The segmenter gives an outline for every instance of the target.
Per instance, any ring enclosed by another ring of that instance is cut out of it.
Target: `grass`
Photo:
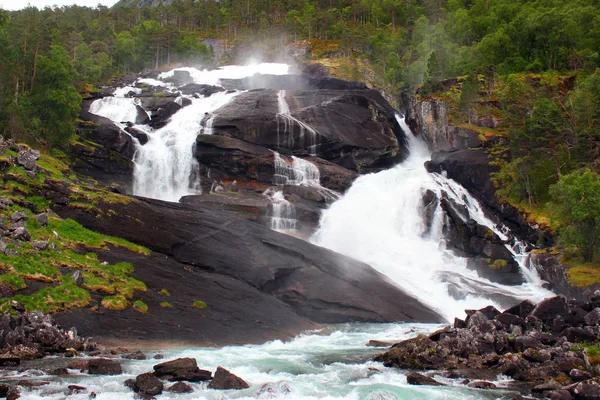
[[[111,283],[107,280],[103,278],[97,277],[89,277],[91,278],[86,278],[82,286],[83,287],[89,290],[97,292],[103,292],[107,294],[115,294],[115,289]]]
[[[159,293],[160,294],[168,297],[169,295],[170,297],[170,293],[167,289],[163,288],[162,288]]]
[[[506,260],[498,259],[496,260],[494,260],[494,261],[490,266],[492,269],[497,270],[504,268],[508,265],[508,262]]]
[[[146,314],[148,313],[148,308],[147,304],[140,300],[138,300],[133,303],[133,309],[141,313]]]
[[[590,364],[594,365],[596,364],[600,364],[600,345],[592,343],[585,342],[585,343],[574,344],[571,348],[572,351],[583,351],[587,354]]]
[[[75,285],[72,280],[61,285],[53,287],[46,287],[29,296],[17,295],[10,298],[6,298],[0,299],[0,311],[4,312],[11,311],[9,301],[15,300],[21,303],[29,311],[38,310],[47,313],[52,313],[69,309],[75,307],[85,307],[91,302],[91,297],[88,291]]]
[[[119,295],[109,296],[105,297],[101,302],[101,304],[104,308],[117,311],[121,311],[126,309],[129,305],[129,302],[125,296],[118,294]]]
[[[2,274],[4,275],[0,275],[0,282],[8,286],[12,289],[14,290],[18,290],[25,289],[27,286],[24,280],[24,279],[19,276],[10,274]]]
[[[165,301],[160,303],[160,306],[164,308],[171,308],[174,306],[170,303]]]
[[[195,300],[192,304],[193,307],[201,309],[206,309],[208,306],[204,301],[200,300]]]

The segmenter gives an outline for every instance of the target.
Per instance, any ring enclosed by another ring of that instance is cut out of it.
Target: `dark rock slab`
[[[208,389],[213,389],[228,390],[232,389],[237,390],[249,388],[249,386],[244,380],[225,369],[219,366],[215,372],[214,376],[212,380],[208,385]]]
[[[153,367],[155,376],[165,378],[170,381],[180,381],[197,382],[210,380],[213,374],[209,371],[199,369],[196,360],[192,358],[181,358],[178,359],[158,364]]]
[[[120,362],[116,360],[101,358],[96,358],[94,359],[90,359],[88,365],[88,373],[94,375],[119,375],[123,373],[122,368]]]
[[[150,395],[157,395],[162,393],[163,389],[163,384],[161,380],[155,375],[151,373],[145,373],[137,376],[135,382],[135,386],[138,392]]]
[[[428,376],[414,372],[410,372],[406,374],[407,383],[411,385],[418,385],[439,386],[445,386],[445,385]]]

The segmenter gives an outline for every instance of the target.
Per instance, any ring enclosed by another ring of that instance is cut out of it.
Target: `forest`
[[[179,1],[169,5],[139,8],[122,1],[112,8],[62,7],[39,10],[31,6],[15,12],[0,11],[0,131],[6,136],[46,149],[65,146],[74,135],[81,99],[103,84],[123,74],[180,63],[213,65],[213,50],[202,41],[209,38],[224,40],[229,50],[219,63],[236,62],[236,54],[259,52],[265,60],[279,60],[289,44],[303,40],[313,48],[307,58],[338,58],[353,66],[359,60],[370,67],[390,96],[398,96],[401,91],[416,92],[420,99],[446,100],[452,108],[451,122],[474,127],[487,136],[501,137],[489,152],[501,170],[495,177],[499,196],[558,229],[562,224],[561,241],[577,250],[585,262],[593,261],[600,234],[600,218],[598,184],[600,141],[600,3],[596,0],[545,0],[525,1],[503,0],[267,0]],[[497,129],[477,128],[472,121],[489,114],[502,121]],[[457,85],[442,84],[453,78]]]

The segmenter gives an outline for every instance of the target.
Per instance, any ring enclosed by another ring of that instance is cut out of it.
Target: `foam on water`
[[[445,217],[441,207],[436,208],[431,228],[427,226],[422,210],[422,196],[428,189],[442,198],[442,192],[467,208],[472,219],[506,237],[496,224],[485,216],[479,202],[457,183],[439,175],[428,173],[422,165],[429,159],[429,154],[424,144],[415,139],[401,119],[400,122],[410,139],[411,154],[405,162],[389,170],[359,177],[343,197],[322,214],[320,228],[312,239],[314,243],[365,262],[386,275],[408,292],[436,309],[450,321],[455,317],[463,317],[465,308],[477,309],[492,304],[500,307],[491,294],[517,299],[529,298],[535,301],[552,294],[541,287],[539,278],[535,279],[532,271],[525,271],[528,283],[518,286],[508,286],[494,283],[479,277],[477,273],[466,268],[466,259],[457,257],[445,248],[442,232]],[[457,300],[449,294],[450,286],[460,289],[468,281],[471,287],[462,291],[464,298]]]
[[[125,97],[128,93],[133,92],[137,94],[141,93],[141,89],[128,86],[126,87],[116,89],[111,98],[111,96],[96,100],[90,105],[89,112],[98,115],[102,116],[111,120],[118,124],[130,121],[134,121],[137,119],[138,111],[139,100]]]

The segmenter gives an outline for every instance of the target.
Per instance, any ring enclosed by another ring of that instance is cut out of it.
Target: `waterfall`
[[[149,140],[147,144],[138,148],[134,157],[135,169],[134,174],[133,191],[136,195],[173,201],[177,201],[184,195],[195,194],[199,191],[197,170],[198,166],[193,150],[197,136],[203,132],[202,122],[208,114],[212,113],[233,99],[238,93],[232,93],[220,92],[206,98],[192,99],[192,104],[178,111],[166,126],[156,131],[149,133]]]
[[[284,198],[283,192],[274,188],[270,188],[265,193],[269,198],[271,202],[271,229],[279,231],[287,231],[296,229],[296,214],[294,206]]]
[[[398,121],[409,137],[410,155],[405,162],[389,170],[359,177],[343,197],[322,214],[319,229],[311,240],[316,244],[325,247],[367,263],[387,276],[402,288],[430,305],[451,321],[455,316],[463,316],[463,310],[469,308],[479,308],[492,304],[500,307],[491,294],[517,299],[539,300],[552,294],[541,287],[541,283],[534,273],[528,270],[523,272],[528,282],[520,286],[508,286],[495,283],[479,277],[477,273],[466,268],[466,259],[458,257],[445,248],[443,235],[444,213],[439,204],[435,210],[431,227],[426,223],[422,206],[422,196],[428,189],[436,194],[440,199],[443,193],[468,209],[470,217],[505,238],[504,228],[498,229],[495,223],[485,216],[478,201],[459,185],[441,175],[428,173],[422,165],[430,157],[425,145],[414,137],[403,120]],[[464,298],[457,300],[449,294],[450,287],[462,289]],[[520,249],[516,246],[510,250],[515,254]],[[516,261],[522,261],[523,257],[519,256]],[[520,268],[527,269],[522,262]]]
[[[277,120],[277,147],[283,146],[289,149],[294,149],[294,147],[305,149],[310,156],[315,156],[317,151],[317,131],[308,124],[292,116],[287,101],[285,100],[286,90],[280,90],[277,95],[278,105],[278,112],[276,116]],[[294,135],[294,125],[299,127],[298,142],[297,144]],[[284,136],[282,140],[280,136]]]
[[[96,100],[91,103],[89,112],[107,118],[113,121],[117,124],[130,121],[136,121],[138,114],[138,110],[137,106],[140,105],[139,99],[125,97],[128,93],[133,92],[137,94],[141,93],[141,89],[127,86],[129,87],[120,88],[116,89],[112,97],[106,97]]]

